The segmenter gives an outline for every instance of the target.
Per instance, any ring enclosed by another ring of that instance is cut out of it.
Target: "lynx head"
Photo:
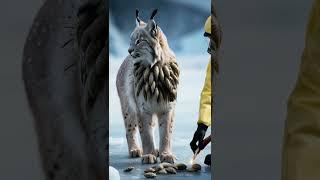
[[[151,67],[158,62],[162,62],[164,63],[173,59],[175,59],[174,55],[170,48],[169,48],[167,40],[161,29],[157,24],[154,19],[154,17],[157,13],[157,9],[153,11],[151,16],[148,22],[146,23],[140,19],[138,10],[136,10],[136,26],[130,37],[131,41],[130,42],[130,46],[128,50],[129,54],[133,57],[135,62],[141,62],[146,65],[150,65]]]

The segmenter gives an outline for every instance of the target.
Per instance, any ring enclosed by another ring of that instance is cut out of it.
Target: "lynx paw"
[[[160,156],[160,160],[161,162],[165,162],[169,163],[174,164],[174,162],[176,158],[173,154],[169,153],[162,153]]]
[[[129,153],[129,157],[132,158],[141,157],[142,155],[142,150],[140,149],[132,149],[134,150],[130,150]]]
[[[147,155],[143,155],[142,158],[142,163],[145,164],[153,164],[157,163],[157,157],[155,155],[151,154],[145,154]]]
[[[156,155],[154,156],[159,157],[159,151],[160,150],[156,149],[154,151],[153,150],[151,154]]]

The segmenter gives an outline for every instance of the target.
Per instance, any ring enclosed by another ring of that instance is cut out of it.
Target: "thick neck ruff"
[[[158,62],[151,68],[147,66],[140,62],[134,63],[134,85],[136,96],[139,96],[141,92],[146,102],[147,101],[152,99],[156,99],[158,103],[161,102],[172,102],[176,100],[177,96],[177,87],[179,83],[179,73],[180,75],[178,64],[175,62],[170,62],[163,64]]]

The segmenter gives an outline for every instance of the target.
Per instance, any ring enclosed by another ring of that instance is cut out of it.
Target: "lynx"
[[[160,28],[154,20],[157,10],[153,10],[150,20],[146,23],[139,18],[139,12],[137,9],[136,14],[136,26],[131,35],[130,46],[128,50],[129,54],[121,65],[117,75],[116,83],[122,111],[126,132],[127,143],[128,143],[129,156],[133,158],[142,156],[142,163],[152,164],[157,162],[157,157],[160,157],[160,162],[165,162],[174,163],[176,157],[172,154],[171,145],[171,139],[177,94],[177,87],[179,83],[179,70],[174,53],[170,50],[166,37]],[[153,131],[157,121],[159,128],[159,151],[155,146]],[[136,137],[137,130],[139,130],[142,143],[142,150],[138,144]]]

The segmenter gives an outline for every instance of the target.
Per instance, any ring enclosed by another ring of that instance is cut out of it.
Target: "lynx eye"
[[[136,45],[140,43],[142,41],[139,39],[137,39],[135,43]]]

